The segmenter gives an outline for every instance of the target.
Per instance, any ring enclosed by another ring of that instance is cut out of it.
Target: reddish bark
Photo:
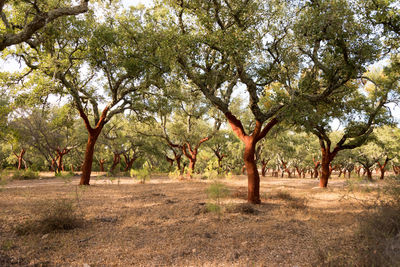
[[[226,158],[226,155],[221,153],[219,150],[213,150],[218,160],[218,173],[221,173],[222,169],[222,161],[225,156]]]
[[[270,160],[266,160],[264,159],[261,161],[262,165],[262,170],[261,168],[262,172],[262,176],[265,177],[266,173],[266,169],[268,168],[266,168],[269,161]]]
[[[138,157],[135,155],[134,154],[131,158],[128,154],[124,153],[123,156],[124,156],[125,164],[126,166],[124,172],[128,171],[132,168],[133,164],[136,160]],[[171,165],[172,167],[172,164]]]
[[[246,173],[246,167],[247,166],[243,165],[241,172],[244,176]]]
[[[360,173],[362,168],[361,166],[357,166],[359,167],[355,167],[355,170],[358,176],[359,177],[360,177]]]
[[[247,135],[240,120],[238,120],[231,112],[226,112],[225,115],[233,131],[245,145],[244,158],[245,165],[247,170],[248,182],[248,202],[250,203],[257,204],[261,203],[260,194],[260,179],[256,164],[255,157],[255,148],[258,141],[265,137],[265,136],[270,130],[274,126],[278,123],[278,119],[274,118],[268,122],[262,130],[262,122],[256,120],[256,125],[251,135]]]
[[[120,163],[121,159],[120,155],[123,153],[119,152],[115,152],[114,150],[113,154],[114,154],[113,158],[113,162],[111,166],[109,171],[112,173],[115,171],[116,166]]]
[[[18,154],[14,152],[14,155],[17,157],[18,161],[18,167],[17,165],[18,170],[21,170],[22,166],[23,162],[24,164],[24,160],[23,158],[26,152],[27,151],[23,148],[22,148],[19,154]]]
[[[378,161],[377,160],[377,164],[381,173],[380,178],[382,181],[384,178],[385,173],[386,169],[385,171],[386,166],[390,159],[388,158],[390,157],[386,157],[386,158],[383,164],[382,164]]]
[[[287,162],[286,162],[281,159],[281,161],[284,171],[288,174],[288,178],[291,178],[291,172],[289,168],[287,166]],[[282,173],[282,178],[283,176],[283,171]]]
[[[56,150],[58,162],[57,163],[57,168],[58,172],[63,171],[64,171],[63,159],[63,155],[64,156],[70,152],[70,149],[66,148],[65,147],[62,151],[60,148],[57,148]]]
[[[393,166],[393,170],[396,175],[400,174],[400,166],[394,165]]]
[[[319,186],[323,188],[326,188],[332,171],[331,163],[338,152],[336,148],[333,152],[330,152],[330,150],[329,146],[327,147],[321,147],[322,156],[321,169],[321,174]]]
[[[101,115],[95,127],[91,127],[89,120],[87,116],[83,110],[79,110],[81,116],[84,121],[86,128],[88,132],[88,139],[85,152],[83,165],[82,166],[82,173],[80,181],[80,185],[90,185],[90,177],[92,168],[94,149],[96,142],[106,122],[106,117],[110,106],[106,106]]]
[[[99,162],[100,170],[101,172],[105,172],[104,165],[104,163],[107,161],[104,159],[99,159],[98,162]]]
[[[295,168],[298,174],[299,178],[302,178],[302,174],[304,179],[305,177],[305,169],[304,168],[302,169],[297,166]]]
[[[367,179],[370,181],[372,181],[372,170],[369,168],[364,168],[365,172],[364,170],[364,173],[367,173]]]
[[[188,178],[192,178],[192,174],[194,173],[195,167],[195,166],[197,159],[198,150],[202,143],[203,143],[209,140],[210,138],[211,137],[206,137],[202,139],[201,139],[196,146],[192,149],[190,143],[187,143],[182,146],[182,151],[185,156],[189,159],[189,166],[187,174]]]
[[[313,172],[314,178],[318,178],[318,173],[319,175],[318,168],[320,167],[321,163],[320,161],[315,161],[314,157],[313,159],[314,164],[314,168]]]

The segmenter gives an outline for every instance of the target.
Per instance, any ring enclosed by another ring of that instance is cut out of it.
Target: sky
[[[122,0],[122,2],[125,7],[134,6],[139,4],[143,4],[147,6],[152,4],[153,1],[151,0]]]

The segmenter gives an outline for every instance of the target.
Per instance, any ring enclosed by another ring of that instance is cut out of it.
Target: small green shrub
[[[150,180],[151,176],[151,172],[149,167],[146,164],[142,169],[136,170],[132,169],[130,172],[131,177],[134,178],[139,179],[137,180],[141,181],[139,182],[144,184],[146,180],[147,181]]]
[[[168,177],[171,179],[178,179],[182,177],[180,169],[177,167],[174,169],[175,170],[168,173]]]
[[[16,230],[17,234],[24,235],[34,233],[46,233],[59,231],[66,230],[70,230],[82,226],[83,220],[82,216],[78,214],[76,206],[72,200],[66,199],[58,199],[60,200],[46,201],[41,201],[35,204],[32,212],[37,213],[33,220],[29,220],[17,226],[15,230]]]
[[[229,171],[230,172],[226,172],[225,174],[225,178],[229,180],[232,180],[233,178],[233,173]]]
[[[203,177],[206,179],[210,180],[214,180],[220,178],[220,176],[216,170],[207,170],[203,173]]]
[[[31,170],[29,169],[25,170],[17,170],[13,173],[12,178],[14,180],[29,180],[38,179],[39,177],[39,173]]]
[[[206,207],[208,212],[213,212],[218,214],[219,218],[222,212],[221,199],[227,197],[229,194],[229,189],[223,184],[218,182],[214,182],[208,187],[206,191],[208,197],[210,201],[208,202]]]

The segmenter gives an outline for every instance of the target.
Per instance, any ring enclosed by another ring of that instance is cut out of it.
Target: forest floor
[[[316,266],[345,259],[349,264],[353,261],[358,243],[357,228],[367,200],[374,198],[374,190],[363,190],[349,191],[349,182],[344,179],[330,179],[328,189],[319,189],[317,179],[297,179],[262,177],[261,187],[262,205],[246,205],[247,181],[246,176],[235,176],[228,180],[218,180],[228,188],[230,193],[222,199],[220,212],[207,211],[208,204],[217,201],[208,197],[207,190],[214,182],[200,179],[184,180],[174,180],[162,175],[156,175],[144,185],[131,178],[110,179],[92,176],[91,186],[82,188],[77,186],[80,178],[76,177],[69,180],[48,177],[40,180],[12,181],[0,187],[0,265],[31,266]],[[76,205],[78,214],[84,218],[78,228],[47,233],[33,228],[22,234],[17,230],[33,221],[57,199],[69,199]],[[369,188],[380,187],[380,182],[361,184]]]

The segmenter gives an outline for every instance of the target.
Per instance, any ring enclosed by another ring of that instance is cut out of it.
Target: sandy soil
[[[357,243],[355,232],[362,207],[359,201],[348,196],[344,187],[345,180],[331,179],[327,190],[316,188],[318,181],[314,179],[286,179],[267,177],[262,179],[261,190],[263,203],[250,209],[245,205],[247,179],[244,175],[221,181],[230,189],[230,195],[222,201],[224,210],[220,215],[206,210],[206,203],[213,201],[207,198],[206,190],[212,182],[204,180],[173,180],[159,174],[143,185],[128,177],[112,181],[105,178],[93,178],[90,187],[78,188],[78,177],[68,181],[58,178],[52,178],[30,181],[11,181],[0,190],[0,261],[3,265],[32,266],[303,266],[324,265],[323,260],[339,253],[351,258]],[[16,235],[15,227],[34,217],[36,203],[41,200],[50,201],[62,198],[73,199],[84,217],[84,223],[82,227],[67,231]],[[291,197],[287,198],[282,192],[288,192]]]

